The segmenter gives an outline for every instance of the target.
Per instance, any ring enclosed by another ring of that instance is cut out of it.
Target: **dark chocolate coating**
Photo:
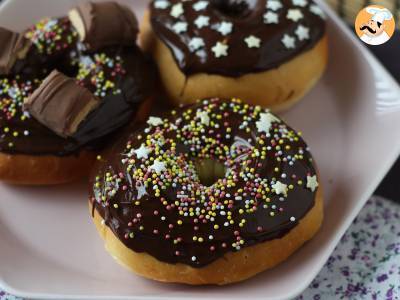
[[[325,23],[322,12],[312,0],[301,1],[296,5],[290,0],[208,0],[204,1],[196,0],[185,1],[175,0],[154,0],[150,6],[151,22],[152,28],[157,37],[162,40],[170,50],[180,70],[187,75],[199,73],[216,74],[232,77],[238,77],[250,73],[266,71],[277,67],[310,49],[322,38],[325,32]],[[218,42],[225,43],[228,47],[226,56],[216,57],[212,49]],[[195,50],[191,50],[190,43],[192,38],[202,38],[205,45]],[[227,22],[232,24],[232,31],[224,35],[218,31],[221,22]],[[260,47],[249,47],[245,41],[250,35],[260,39]],[[173,5],[178,4],[182,2],[183,12],[178,18],[171,15]],[[265,24],[264,17],[266,13],[277,14],[278,23]],[[286,34],[295,39],[295,48],[287,48],[282,41]],[[200,16],[209,17],[208,25],[199,28],[194,21]],[[187,30],[178,33],[174,31],[173,26],[178,22],[187,23]],[[300,25],[309,30],[308,38],[298,36],[296,32]],[[295,21],[288,18],[288,12],[293,9],[300,12],[302,16],[299,20],[294,16]],[[208,3],[205,9],[198,10],[193,8],[200,2]],[[164,2],[169,4],[164,8],[156,8],[156,2]],[[279,7],[268,2],[280,3]]]
[[[161,123],[156,126],[145,124],[138,128],[131,128],[109,151],[95,167],[90,182],[90,199],[94,208],[104,219],[105,223],[126,246],[136,252],[144,252],[163,262],[188,264],[193,267],[202,267],[220,258],[226,253],[281,237],[288,233],[307,213],[314,206],[316,191],[309,188],[307,176],[316,176],[316,170],[306,144],[297,133],[280,120],[273,121],[268,136],[259,130],[257,123],[265,111],[237,102],[226,102],[215,98],[164,115]],[[230,172],[209,187],[202,184],[193,166],[195,162],[202,159],[213,159],[225,165]],[[276,192],[272,190],[278,182],[287,186],[287,197],[283,191]],[[164,163],[165,169],[151,170],[155,160]],[[145,143],[148,154],[139,151],[140,157],[135,151]],[[203,111],[208,111],[209,123],[206,116],[200,116]]]
[[[113,140],[108,134],[113,130],[129,122],[134,116],[140,103],[152,95],[154,88],[155,73],[153,64],[140,50],[137,46],[129,47],[115,46],[102,49],[95,53],[87,53],[85,47],[78,42],[77,34],[67,18],[58,19],[44,19],[25,32],[25,37],[32,41],[32,46],[26,59],[17,61],[12,75],[0,77],[0,151],[8,154],[53,155],[62,156],[76,153],[83,147],[90,149],[102,148]],[[29,97],[47,75],[55,68],[67,76],[76,77],[77,82],[85,87],[102,100],[101,107],[112,108],[114,112],[125,112],[117,116],[104,114],[99,112],[90,114],[81,124],[73,137],[65,139],[58,136],[38,122],[23,110],[22,105],[25,98]]]

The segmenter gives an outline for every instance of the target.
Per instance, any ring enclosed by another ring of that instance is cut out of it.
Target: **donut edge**
[[[323,219],[323,197],[321,185],[317,191],[314,205],[292,230],[280,239],[276,239],[245,248],[237,252],[229,252],[209,265],[201,268],[195,268],[180,263],[176,264],[171,264],[160,261],[146,253],[137,253],[126,247],[115,235],[109,227],[104,225],[103,219],[93,206],[89,198],[89,210],[97,230],[101,237],[104,241],[106,249],[113,258],[121,265],[133,272],[146,278],[162,282],[177,283],[182,283],[192,285],[224,285],[242,281],[268,269],[272,268],[283,262],[305,243],[313,237],[318,231],[321,226]]]

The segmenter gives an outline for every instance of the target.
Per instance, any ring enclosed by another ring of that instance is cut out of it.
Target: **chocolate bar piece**
[[[90,112],[97,108],[101,100],[96,97],[87,89],[77,84],[75,80],[55,70],[45,78],[42,83],[24,103],[24,109],[28,111],[35,119],[62,137],[71,137],[77,130],[79,125],[87,116]]]
[[[0,26],[0,75],[8,75],[12,69],[17,59],[23,59],[26,55],[30,48],[31,42],[22,35],[22,34],[11,31]]]
[[[85,2],[70,11],[69,14],[70,21],[77,31],[82,42],[86,44],[90,50],[96,50],[106,46],[115,45],[121,45],[130,46],[135,45],[138,32],[138,23],[136,18],[132,11],[127,7],[115,2],[101,2],[99,3]]]

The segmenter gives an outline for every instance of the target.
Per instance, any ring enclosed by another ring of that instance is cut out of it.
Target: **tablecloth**
[[[362,299],[393,300],[400,299],[400,205],[376,196],[371,198],[346,233],[322,270],[306,290],[295,300],[319,300],[352,299],[357,300]],[[376,56],[381,60],[396,78],[400,78],[400,64],[393,64],[398,57],[400,45],[400,33],[396,33],[395,37],[384,46],[371,48]],[[399,195],[399,189],[397,184],[398,176],[392,176],[396,172],[392,169],[392,175],[388,177],[376,192],[390,196]],[[20,300],[20,298],[10,295],[0,290],[0,300]]]

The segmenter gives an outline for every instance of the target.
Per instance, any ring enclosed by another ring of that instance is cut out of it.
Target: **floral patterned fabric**
[[[322,270],[309,287],[297,300],[340,299],[379,299],[391,300],[400,299],[400,205],[378,197],[373,197],[368,202],[346,233]]]
[[[365,299],[388,300],[400,299],[400,205],[378,197],[372,197],[348,230],[322,270],[305,292],[295,300],[332,300],[336,299],[355,300]],[[16,300],[20,299],[0,291],[0,300]]]

